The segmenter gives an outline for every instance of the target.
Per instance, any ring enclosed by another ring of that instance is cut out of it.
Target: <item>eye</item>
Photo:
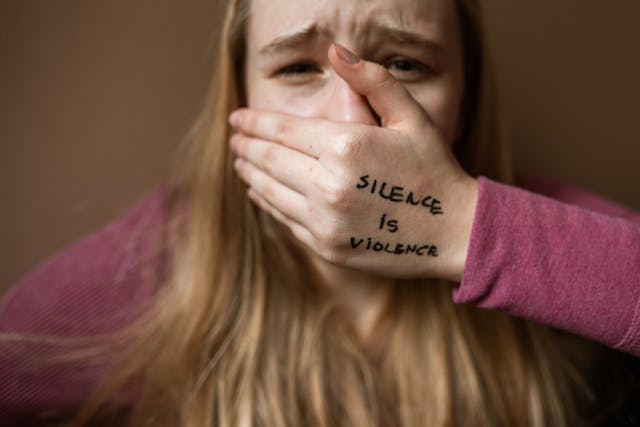
[[[435,71],[430,67],[422,63],[422,62],[406,58],[395,58],[388,61],[384,64],[387,69],[398,78],[408,80],[416,80],[434,75]]]
[[[277,70],[272,76],[277,77],[294,82],[299,81],[303,81],[313,76],[313,74],[319,74],[323,72],[317,65],[310,63],[301,62],[299,63],[294,63],[283,67]]]

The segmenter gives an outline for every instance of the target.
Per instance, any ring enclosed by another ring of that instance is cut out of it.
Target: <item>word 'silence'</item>
[[[415,206],[420,205],[428,209],[432,215],[440,215],[444,214],[441,204],[439,200],[430,195],[422,196],[415,196],[411,190],[406,195],[404,188],[400,186],[391,186],[385,181],[379,182],[376,178],[371,183],[369,175],[360,176],[360,182],[355,186],[361,190],[369,190],[371,194],[377,193],[381,198],[397,203],[403,203],[410,204]]]
[[[438,248],[434,245],[429,245],[390,243],[385,243],[375,240],[370,237],[367,238],[367,242],[362,238],[351,237],[350,241],[352,249],[357,249],[360,245],[364,245],[362,249],[377,252],[384,252],[396,255],[404,255],[413,253],[418,256],[423,256],[438,257]]]

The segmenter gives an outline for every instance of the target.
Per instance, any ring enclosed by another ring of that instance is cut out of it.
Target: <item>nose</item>
[[[378,125],[379,121],[376,114],[371,108],[366,98],[358,93],[343,79],[338,75],[334,73],[332,77],[331,88],[328,92],[328,97],[325,111],[328,119],[341,122],[351,122],[372,125]]]

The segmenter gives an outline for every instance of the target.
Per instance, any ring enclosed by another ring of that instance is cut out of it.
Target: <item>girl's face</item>
[[[346,47],[365,59],[385,66],[422,106],[450,144],[456,140],[459,132],[459,112],[463,89],[463,63],[459,24],[454,1],[448,0],[253,0],[247,31],[246,83],[248,100],[248,107],[310,117],[316,117],[337,121],[376,124],[376,120],[365,98],[356,93],[333,70],[327,58],[328,47],[334,41]]]

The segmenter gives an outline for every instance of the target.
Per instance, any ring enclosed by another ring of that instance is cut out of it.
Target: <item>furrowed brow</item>
[[[314,22],[299,29],[287,34],[277,37],[268,44],[259,50],[259,54],[267,56],[273,55],[283,51],[299,47],[303,45],[319,35],[318,26]]]
[[[380,40],[388,40],[394,43],[399,44],[406,45],[417,48],[432,51],[437,54],[442,54],[444,50],[443,46],[432,40],[420,34],[412,32],[402,29],[380,24],[374,24],[372,28],[372,34],[375,34]]]

